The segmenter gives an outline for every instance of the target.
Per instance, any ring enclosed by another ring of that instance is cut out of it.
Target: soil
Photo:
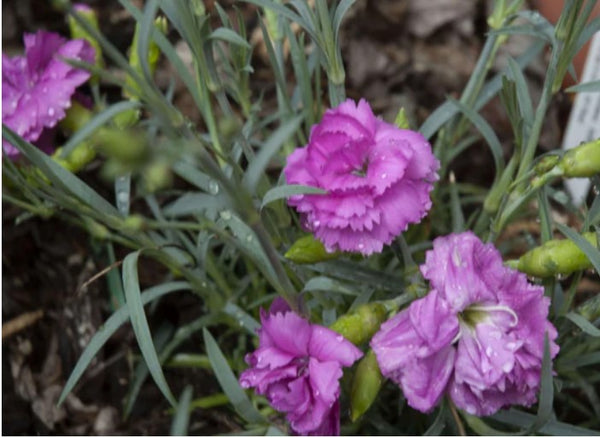
[[[62,407],[55,406],[58,395],[83,349],[112,311],[110,292],[104,277],[82,289],[83,284],[110,264],[104,246],[81,230],[56,219],[29,218],[19,221],[23,211],[3,202],[2,265],[2,312],[3,324],[17,317],[29,318],[25,328],[4,339],[3,328],[2,361],[2,429],[8,435],[67,434],[168,434],[172,418],[168,404],[149,378],[143,386],[131,415],[122,419],[122,407],[132,376],[138,352],[131,328],[126,324],[107,343]],[[367,98],[376,112],[392,122],[400,106],[406,109],[410,121],[417,127],[447,96],[458,97],[475,65],[484,40],[488,2],[467,0],[358,0],[349,13],[342,30],[343,55],[347,73],[347,93],[350,98]],[[3,53],[14,54],[22,50],[21,34],[42,28],[69,35],[63,17],[45,0],[23,0],[2,3]],[[133,21],[114,0],[87,2],[99,13],[101,30],[123,53],[127,50],[134,28]],[[183,293],[166,297],[149,313],[152,329],[177,326],[201,315],[197,300]],[[484,145],[477,145],[455,163],[453,170],[458,181],[489,185],[493,160]],[[202,435],[241,431],[227,407],[194,411],[190,421],[190,433]],[[195,398],[219,390],[210,373],[200,369],[166,368],[166,376],[174,393],[179,395],[186,384],[193,385]],[[555,149],[560,143],[571,101],[564,95],[558,95],[550,109],[540,146],[542,150]],[[510,150],[510,125],[498,100],[493,100],[482,113],[500,136],[507,155]],[[254,59],[255,75],[263,85],[273,82],[257,33]],[[543,55],[526,71],[534,96],[539,93],[545,68]],[[154,285],[162,278],[160,267],[148,263],[141,266],[140,277],[142,285]],[[80,175],[110,198],[110,188],[98,177],[98,166],[91,165]],[[190,118],[199,118],[190,98],[181,90],[176,90],[175,102]],[[255,7],[239,3],[250,30],[257,30]],[[527,46],[528,37],[518,37],[504,50],[514,57]],[[179,351],[202,353],[201,335],[195,334]],[[170,75],[167,65],[161,64],[156,74],[159,83]],[[262,106],[267,109],[275,107],[273,92]],[[122,248],[115,248],[117,261],[128,253]],[[214,1],[205,1],[208,11],[214,13]],[[110,96],[118,92],[108,87],[103,90]],[[220,4],[230,11],[232,2],[228,1]],[[169,36],[175,42],[178,36],[173,32]]]

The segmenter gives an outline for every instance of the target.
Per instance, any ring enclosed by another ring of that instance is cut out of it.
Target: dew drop
[[[11,104],[11,106],[13,109],[17,107],[17,102],[15,101],[14,100]]]
[[[381,179],[386,179],[387,178],[387,174],[385,173],[384,172],[381,176]]]
[[[239,321],[239,324],[242,328],[245,324],[244,321]]]
[[[125,191],[119,191],[117,195],[117,201],[118,203],[123,204],[127,203],[129,200],[129,194]]]
[[[345,339],[344,338],[342,335],[339,335],[335,337],[336,341],[341,342]]]
[[[506,373],[510,372],[512,369],[512,365],[509,361],[508,363],[506,363],[502,366],[502,370]]]
[[[320,222],[321,221],[317,220],[313,222],[313,226],[315,227],[319,227],[320,226]]]
[[[228,210],[224,210],[220,212],[220,216],[223,220],[227,221],[231,219],[232,215],[230,211]]]
[[[359,243],[358,245],[358,249],[364,249],[364,245],[363,243]]]
[[[253,238],[254,237],[250,234],[249,233],[246,237],[246,241],[248,242],[252,242]]]
[[[49,108],[48,110],[48,114],[49,116],[53,116],[55,114],[55,110],[53,108]]]
[[[220,187],[219,189],[219,184],[215,181],[214,180],[210,180],[208,186],[209,193],[213,195],[217,195],[219,193]]]
[[[488,346],[485,351],[486,355],[489,357],[491,356],[493,351],[491,347],[489,346]]]
[[[316,390],[314,394],[318,397],[320,395],[320,391],[318,390]]]
[[[48,88],[47,87],[43,87],[42,89],[42,93],[44,93],[44,94],[48,92]]]

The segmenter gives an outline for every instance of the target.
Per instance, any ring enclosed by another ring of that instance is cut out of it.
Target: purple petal
[[[312,358],[309,361],[309,370],[310,382],[315,398],[319,398],[331,406],[337,399],[339,395],[339,380],[342,376],[342,370],[340,364],[334,361],[330,362],[322,362]]]
[[[362,351],[355,346],[341,335],[328,328],[318,325],[313,325],[308,350],[310,356],[325,362],[334,361],[344,366],[350,366],[363,355]]]
[[[308,321],[291,312],[281,313],[272,314],[262,320],[262,329],[272,341],[274,346],[284,352],[300,357],[308,355],[308,346],[311,335],[311,327]]]

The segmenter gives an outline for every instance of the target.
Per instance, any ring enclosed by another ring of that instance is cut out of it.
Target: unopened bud
[[[538,247],[531,250],[526,253],[519,259],[515,262],[508,263],[509,265],[529,275],[540,277],[550,277],[558,275],[568,275],[576,271],[586,269],[592,266],[590,261],[583,251],[570,239],[563,239],[559,240],[551,240]],[[595,232],[582,233],[582,235],[590,244],[597,248],[598,245]]]
[[[323,244],[319,240],[315,239],[313,235],[309,234],[296,240],[296,241],[285,254],[286,258],[298,264],[303,264],[316,263],[337,258],[342,254],[338,252],[331,253],[327,252]]]
[[[558,164],[558,166],[563,172],[565,177],[590,177],[600,173],[600,139],[596,139],[596,140],[582,144],[566,152]]]
[[[68,17],[68,21],[71,37],[74,39],[84,39],[95,49],[95,58],[94,65],[100,68],[104,66],[101,47],[97,40],[90,35],[77,21],[73,16],[69,15]],[[99,31],[98,19],[94,10],[85,4],[78,3],[73,6],[74,11],[91,27]]]
[[[358,365],[353,379],[351,393],[351,412],[350,417],[353,422],[362,416],[369,408],[377,397],[383,381],[383,377],[379,369],[376,356],[372,350],[369,350],[367,354],[361,360]]]
[[[342,335],[351,342],[356,345],[360,345],[369,340],[375,334],[386,317],[388,312],[384,304],[376,302],[362,305],[350,313],[342,316],[335,321],[329,328]]]

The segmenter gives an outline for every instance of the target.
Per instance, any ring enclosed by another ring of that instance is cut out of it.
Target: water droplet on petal
[[[387,174],[385,173],[384,172],[381,176],[381,179],[386,179],[387,178]]]
[[[358,245],[358,249],[364,249],[364,245],[363,243],[359,243]]]
[[[486,355],[489,357],[491,356],[493,351],[491,347],[489,346],[488,346],[485,351]]]
[[[320,222],[321,221],[317,220],[313,222],[313,226],[315,227],[319,227],[320,226]]]
[[[48,88],[47,87],[43,87],[42,89],[42,93],[44,93],[44,94],[48,92]]]
[[[320,395],[320,391],[316,390],[314,394],[318,397]]]
[[[512,369],[513,368],[512,363],[508,362],[509,363],[505,363],[502,367],[502,370],[506,373],[510,372]]]
[[[336,341],[341,342],[345,339],[344,338],[342,335],[338,335],[337,337],[336,335]]]
[[[53,116],[55,114],[55,110],[53,108],[49,108],[48,110],[48,114],[49,116]]]

